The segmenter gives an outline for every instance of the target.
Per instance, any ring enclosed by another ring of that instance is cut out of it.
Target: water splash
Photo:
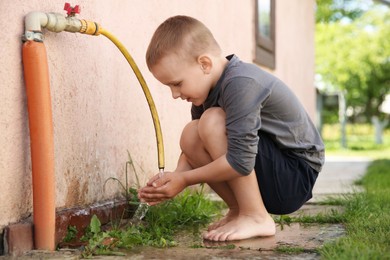
[[[147,203],[143,202],[141,203],[140,203],[131,220],[133,223],[141,221],[145,216],[150,206]]]
[[[141,202],[138,207],[133,216],[131,220],[132,223],[136,223],[142,220],[145,216],[150,206],[148,203],[142,202]],[[161,178],[164,174],[164,169],[160,169],[159,172],[159,178]]]

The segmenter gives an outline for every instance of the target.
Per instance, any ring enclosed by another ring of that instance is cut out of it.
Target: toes
[[[227,241],[229,236],[234,232],[230,231],[213,230],[211,231],[206,233],[203,237],[204,239],[212,241]]]
[[[230,240],[228,239],[233,232],[223,232],[223,234],[222,232],[218,238],[218,241],[226,241]]]
[[[236,235],[238,234],[233,232],[231,233],[227,236],[225,241],[229,241],[240,240],[239,235]]]
[[[219,241],[218,239],[220,235],[220,231],[219,233],[217,230],[213,230],[211,231],[206,233],[206,234],[203,238],[207,240],[214,241]]]

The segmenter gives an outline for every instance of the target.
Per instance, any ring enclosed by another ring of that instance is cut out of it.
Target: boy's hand
[[[139,190],[138,195],[139,199],[143,202],[145,202],[151,205],[155,205],[164,201],[170,199],[174,197],[183,190],[186,186],[184,179],[180,173],[165,172],[163,176],[159,178],[158,174],[153,177],[148,181],[147,185]]]

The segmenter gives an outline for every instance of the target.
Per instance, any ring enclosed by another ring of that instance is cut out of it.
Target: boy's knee
[[[198,127],[198,131],[201,138],[204,137],[208,136],[212,133],[225,133],[226,123],[226,115],[222,108],[217,107],[213,107],[208,109],[202,114],[202,115],[199,121]]]
[[[180,146],[182,151],[184,152],[193,149],[194,145],[195,145],[199,144],[200,140],[198,132],[198,126],[199,120],[194,120],[190,122],[184,127],[180,140]]]

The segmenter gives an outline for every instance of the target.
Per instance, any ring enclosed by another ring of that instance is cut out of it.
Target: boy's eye
[[[182,82],[176,82],[178,83],[174,83],[173,86],[176,87],[180,87]]]

